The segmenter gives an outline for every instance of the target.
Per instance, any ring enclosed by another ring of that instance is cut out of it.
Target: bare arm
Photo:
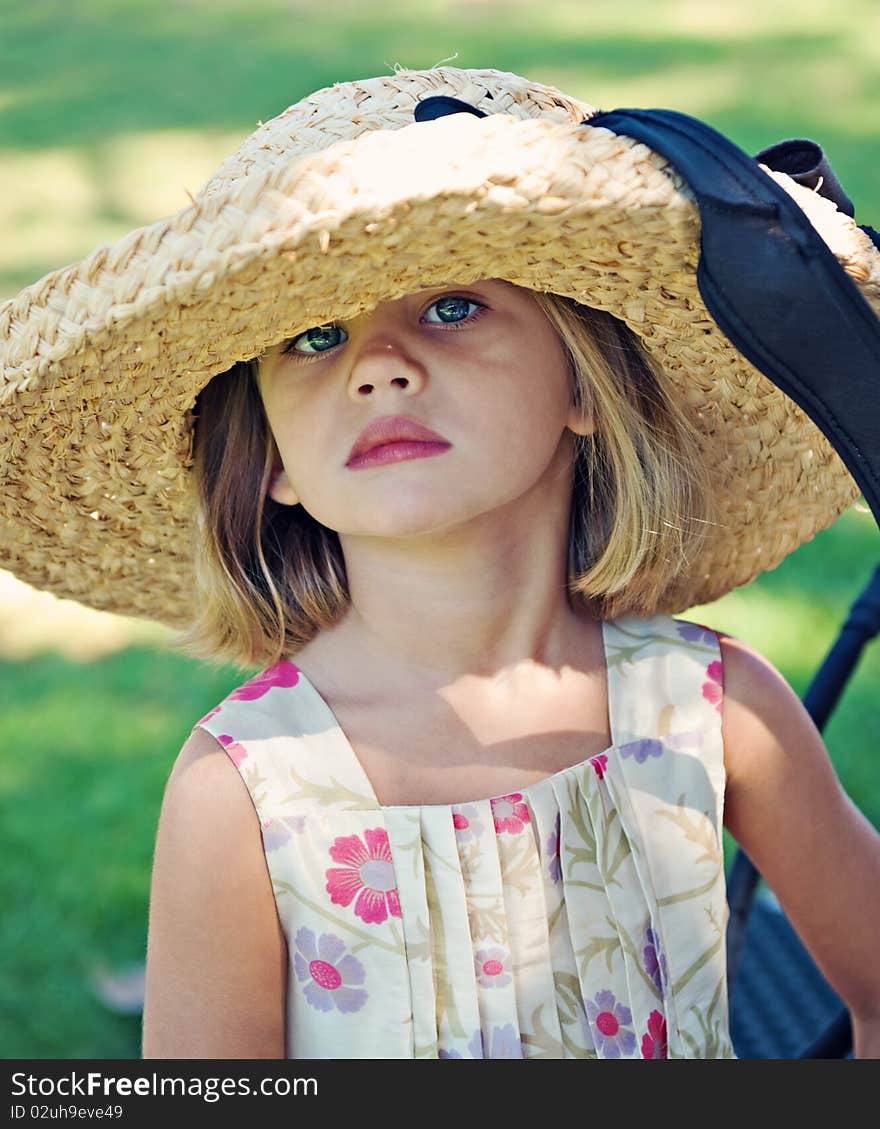
[[[839,783],[821,737],[800,699],[772,664],[739,640],[721,635],[724,682],[722,722],[727,780],[724,823],[772,888],[792,924],[823,973],[851,1011],[856,1057],[880,1057],[880,967],[875,950],[880,929],[880,835],[849,799]]]
[[[143,1031],[143,1058],[284,1058],[286,969],[287,955],[263,851],[258,818],[242,779],[218,742],[207,732],[196,729],[185,743],[167,783],[158,826],[152,876]]]

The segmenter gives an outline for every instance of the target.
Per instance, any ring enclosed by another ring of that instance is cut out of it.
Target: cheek
[[[510,358],[507,364],[498,367],[498,378],[492,382],[490,394],[492,407],[489,417],[492,431],[516,443],[528,443],[538,447],[555,447],[566,426],[573,393],[571,381],[566,360],[552,355],[546,362],[529,364],[520,358]]]
[[[314,519],[332,529],[339,528],[352,504],[343,491],[346,483],[343,465],[345,457],[332,416],[327,416],[306,405],[287,404],[280,415],[273,432],[281,463],[298,502]]]
[[[309,467],[315,464],[317,436],[319,432],[319,422],[313,407],[302,397],[296,397],[288,390],[273,390],[272,394],[264,398],[264,411],[279,454],[285,469],[291,478],[308,472]]]

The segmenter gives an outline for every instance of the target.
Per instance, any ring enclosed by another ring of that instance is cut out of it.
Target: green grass
[[[159,218],[152,202],[199,188],[180,151],[216,145],[216,160],[197,165],[200,176],[256,126],[310,90],[338,80],[389,72],[395,64],[426,68],[453,56],[454,65],[512,70],[555,84],[600,106],[662,105],[702,116],[751,152],[784,137],[811,136],[824,145],[863,222],[880,226],[877,198],[880,140],[876,128],[880,75],[878,11],[869,0],[712,5],[667,0],[507,2],[468,3],[463,0],[309,3],[304,0],[190,0],[174,3],[34,0],[23,6],[0,0],[0,155],[9,171],[0,182],[0,298],[133,226]],[[139,1021],[110,1015],[95,999],[88,978],[98,965],[120,966],[143,959],[152,844],[165,777],[188,731],[242,676],[141,646],[86,665],[51,655],[0,665],[0,800],[2,804],[0,1057],[125,1058],[139,1054]],[[802,695],[851,603],[880,558],[880,536],[871,518],[853,511],[754,584],[686,615],[741,636],[772,660]],[[879,649],[867,652],[825,733],[832,759],[850,795],[880,825],[880,713],[876,701]],[[173,161],[161,156],[172,138],[180,139]]]
[[[176,655],[143,648],[135,648],[84,666],[52,654],[0,666],[0,711],[3,741],[1,789],[3,845],[0,890],[4,912],[0,921],[0,945],[6,957],[0,980],[0,1053],[5,1057],[125,1057],[138,1053],[137,1033],[128,1022],[107,1015],[92,996],[88,977],[98,965],[118,966],[143,958],[151,849],[163,786],[172,762],[192,725],[223,697],[235,679]]]

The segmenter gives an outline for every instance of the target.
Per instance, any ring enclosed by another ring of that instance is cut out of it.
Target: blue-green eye
[[[452,323],[465,320],[469,317],[468,307],[483,308],[479,303],[461,296],[445,296],[430,304],[429,310],[436,309],[442,323]]]
[[[320,354],[333,348],[348,338],[344,330],[333,324],[326,325],[312,328],[294,338],[284,347],[283,352],[310,355]]]

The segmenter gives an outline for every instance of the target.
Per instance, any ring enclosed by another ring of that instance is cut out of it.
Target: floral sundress
[[[293,662],[286,659],[244,683],[197,724],[217,737],[243,777],[261,823],[265,856],[289,953],[286,1011],[287,1058],[733,1058],[728,1028],[725,933],[728,914],[722,848],[724,773],[721,728],[722,666],[717,633],[688,621],[661,615],[620,618],[602,623],[613,744],[605,751],[506,795],[455,804],[388,806],[379,804],[359,760],[328,705]]]

